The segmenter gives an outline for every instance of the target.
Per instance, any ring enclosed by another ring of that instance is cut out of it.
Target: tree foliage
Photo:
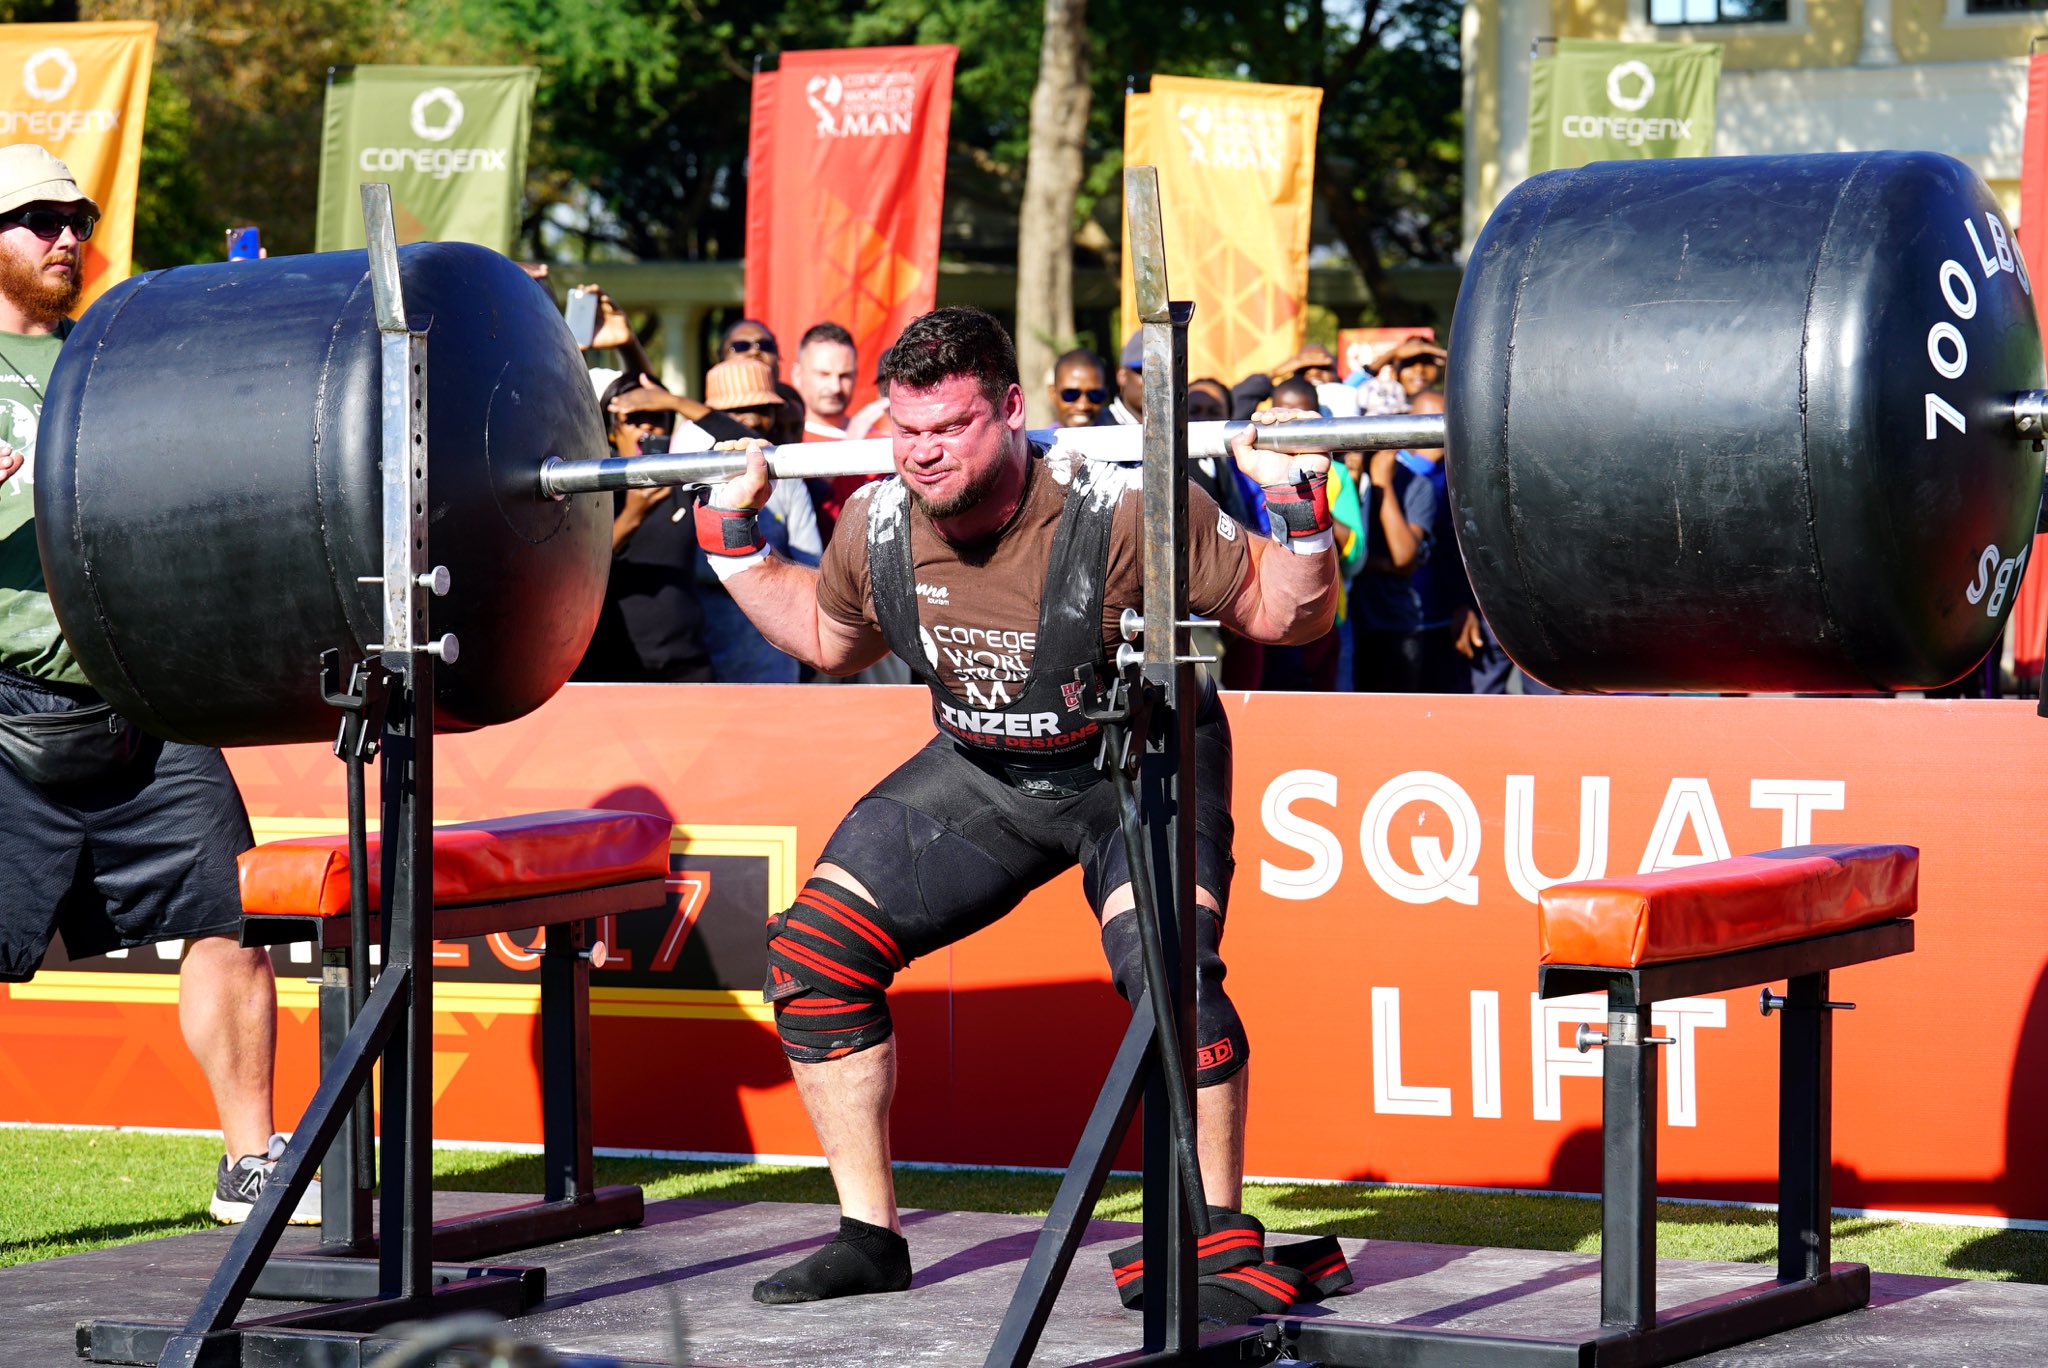
[[[995,261],[1013,252],[1040,38],[1039,6],[1012,0],[865,0],[834,7],[774,0],[290,0],[0,0],[0,18],[152,18],[161,26],[146,138],[137,258],[153,266],[213,255],[230,223],[259,222],[273,251],[310,249],[327,69],[347,63],[530,63],[541,68],[523,234],[525,251],[667,259],[735,258],[742,254],[751,72],[791,49],[940,42],[958,45],[947,212],[949,249]],[[1322,86],[1325,92],[1317,180],[1331,228],[1390,312],[1398,314],[1383,268],[1408,260],[1446,260],[1457,244],[1460,152],[1457,4],[1452,0],[1288,0],[1252,7],[1235,0],[1127,0],[1090,7],[1088,166],[1074,226],[1083,263],[1113,268],[1125,87],[1163,73]]]

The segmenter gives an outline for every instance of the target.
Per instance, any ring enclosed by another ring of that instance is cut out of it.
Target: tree
[[[1055,357],[1074,337],[1073,284],[1073,236],[1075,207],[1083,176],[1083,159],[1091,97],[1088,81],[1086,0],[1045,0],[1038,76],[1031,100],[1029,145],[1018,233],[1016,341],[1028,412],[1034,425],[1050,422],[1049,401],[1037,378],[1050,372]]]

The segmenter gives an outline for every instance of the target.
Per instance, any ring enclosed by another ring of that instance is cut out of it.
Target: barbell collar
[[[1358,450],[1437,448],[1444,444],[1444,419],[1442,414],[1404,414],[1317,419],[1270,425],[1239,421],[1193,423],[1188,426],[1191,459],[1226,457],[1237,435],[1251,429],[1257,449],[1292,454],[1322,454]],[[604,457],[592,460],[546,459],[540,471],[541,492],[549,498],[626,489],[716,484],[745,470],[747,461],[742,451]],[[773,478],[808,478],[895,473],[890,438],[773,445],[764,451]],[[1033,430],[1031,440],[1056,452],[1125,465],[1142,461],[1142,428],[1122,426]]]
[[[2028,390],[2015,395],[2012,408],[2014,428],[2019,436],[2039,442],[2048,434],[2048,390]]]

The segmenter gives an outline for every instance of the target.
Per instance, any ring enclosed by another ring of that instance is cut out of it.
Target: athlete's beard
[[[70,314],[82,290],[82,276],[75,260],[72,269],[61,283],[52,283],[43,276],[47,254],[30,261],[10,251],[0,250],[0,293],[32,322],[41,326],[53,327]]]
[[[993,461],[968,485],[952,497],[942,500],[929,499],[910,486],[911,497],[916,507],[933,520],[946,520],[961,515],[978,505],[993,489],[1003,474],[1004,465],[1003,461]]]

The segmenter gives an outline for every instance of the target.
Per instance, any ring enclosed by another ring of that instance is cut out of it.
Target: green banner
[[[1531,70],[1529,172],[1580,166],[1592,161],[1711,155],[1713,144],[1721,47],[1710,43],[1658,44],[1559,39],[1555,56],[1534,59]]]
[[[469,241],[508,253],[516,235],[537,69],[530,67],[355,66],[331,71],[325,108],[316,239],[319,252],[363,247],[364,235],[359,186],[366,181],[390,184],[399,241]]]

